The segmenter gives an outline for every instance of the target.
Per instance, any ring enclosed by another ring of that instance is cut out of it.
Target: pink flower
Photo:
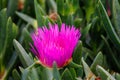
[[[31,50],[37,57],[40,61],[40,63],[44,66],[51,68],[52,68],[53,62],[55,61],[57,65],[58,69],[59,68],[63,67],[69,63],[72,58],[72,55],[75,48],[81,35],[79,30],[77,29],[73,26],[68,26],[63,23],[60,28],[60,30],[57,24],[51,25],[50,23],[49,25],[49,29],[45,27],[41,28],[39,28],[34,32],[31,34],[33,42],[33,45],[31,45]]]

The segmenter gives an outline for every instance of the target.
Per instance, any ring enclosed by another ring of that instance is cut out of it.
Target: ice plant
[[[54,60],[56,63],[58,68],[59,68],[63,67],[69,63],[72,58],[72,55],[76,45],[77,44],[80,37],[81,36],[80,31],[73,26],[68,26],[63,23],[60,28],[60,30],[57,24],[51,25],[53,24],[49,24],[49,28],[45,27],[39,28],[34,32],[31,34],[33,42],[33,45],[31,45],[31,50],[37,57],[40,61],[40,63],[44,66],[51,68],[53,64]]]

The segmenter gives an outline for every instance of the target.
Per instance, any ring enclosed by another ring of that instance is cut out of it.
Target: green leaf
[[[76,68],[76,75],[82,77],[83,77],[83,67],[78,67],[80,68]]]
[[[37,21],[39,27],[45,26],[44,25],[44,20],[45,20],[42,14],[42,11],[40,7],[39,9],[40,5],[38,5],[37,0],[34,0],[35,10]]]
[[[76,80],[77,75],[75,69],[74,68],[70,68],[69,70],[72,76],[73,80]]]
[[[17,26],[13,23],[11,18],[8,18],[6,30],[6,41],[5,46],[9,48],[8,49],[11,47],[13,39],[16,38],[16,37],[18,33],[18,26]],[[9,44],[9,45],[8,46],[8,44]],[[7,53],[7,55],[8,55],[8,54]]]
[[[91,27],[91,23],[89,24],[82,30],[81,34],[82,34],[81,38],[82,40],[85,39],[85,38],[89,32],[89,31]]]
[[[61,78],[63,79],[61,80],[73,80],[72,74],[71,73],[67,67],[62,74]]]
[[[56,23],[60,26],[61,26],[62,22],[61,18],[58,14],[57,17]]]
[[[70,14],[71,15],[67,15],[67,19],[66,23],[69,25],[73,25],[74,20],[74,16]]]
[[[119,59],[118,61],[115,54],[114,56],[112,49],[109,44],[105,37],[103,36],[101,36],[105,43],[107,47],[106,47],[109,52],[109,56],[113,59],[111,60],[115,62],[114,63],[116,66],[116,68],[120,69]]]
[[[82,56],[82,41],[79,41],[77,46],[74,52],[73,57],[73,62],[78,63],[76,64],[80,64]]]
[[[109,77],[109,80],[116,80],[112,75],[105,70],[100,66],[98,65],[96,69],[98,72],[99,77],[100,76],[102,80],[107,80]]]
[[[32,42],[32,40],[29,32],[26,27],[24,29],[23,27],[22,34],[24,38],[24,43],[27,51],[28,50],[30,49],[30,42]]]
[[[111,40],[118,49],[120,48],[120,40],[115,31],[112,25],[108,16],[102,3],[101,0],[99,0],[99,4],[98,2],[99,6],[96,8],[98,8],[100,15],[100,17],[104,25],[104,27]]]
[[[64,0],[56,0],[57,5],[57,9],[58,13],[64,15]]]
[[[93,54],[95,53],[91,50],[85,47],[82,48],[82,49],[85,54],[83,54],[85,61],[88,56],[93,60],[94,58]]]
[[[64,15],[62,16],[68,16],[73,14],[74,13],[70,12],[70,7],[68,2],[70,1],[66,0],[66,2],[64,4]]]
[[[7,13],[8,16],[12,16],[16,13],[15,12],[18,8],[18,0],[10,0],[8,4],[8,8]]]
[[[96,69],[97,64],[98,65],[102,65],[103,63],[103,55],[100,51],[95,58],[90,68],[91,68],[92,71],[96,74],[97,74]]]
[[[76,18],[74,21],[74,23],[75,27],[79,28],[81,24],[82,20],[81,18]]]
[[[4,57],[5,56],[5,52],[8,45],[7,44],[9,44],[9,42],[11,42],[12,37],[11,37],[11,33],[12,33],[12,22],[10,18],[8,19],[7,24],[6,26],[4,26],[6,30],[5,30],[5,32],[4,32],[6,35],[5,35],[5,39],[4,40],[5,41],[3,45],[3,50],[2,50],[2,57]],[[2,34],[3,34],[3,33]],[[9,40],[10,40],[10,41]],[[8,41],[9,41],[9,42]]]
[[[19,68],[21,72],[22,74],[25,69],[23,67],[19,66]]]
[[[83,59],[83,57],[81,60],[83,65],[84,71],[87,79],[95,78],[95,76],[92,71],[91,71],[89,67]]]
[[[20,44],[19,42],[14,39],[13,42],[15,48],[18,54],[19,58],[21,61],[24,67],[26,67],[30,66],[33,62],[33,61],[24,49]]]
[[[47,68],[43,68],[43,70],[41,74],[42,74],[42,80],[52,80],[53,76],[52,74],[54,74],[51,72],[53,71]]]
[[[91,19],[92,13],[93,15],[95,10],[96,4],[95,6],[95,1],[91,0],[87,1],[89,0],[86,0],[84,1],[85,5],[85,9],[87,22],[89,22]]]
[[[15,62],[16,62],[17,58],[17,56],[14,52],[12,56],[9,61],[10,62],[7,62],[5,73],[2,78],[2,80],[6,80],[7,79],[10,72],[13,67]]]
[[[6,67],[6,74],[10,74],[9,73],[13,67],[16,61],[18,56],[17,55],[14,51],[13,54],[8,63]]]
[[[81,68],[82,66],[73,62],[72,60],[68,65],[69,66],[75,68]]]
[[[120,5],[118,1],[119,0],[113,0],[112,3],[113,7],[112,5],[113,17],[113,19],[115,27],[116,33],[117,33],[120,39]]]
[[[71,14],[74,14],[79,7],[79,0],[66,0],[66,1],[68,4],[70,11]]]
[[[50,22],[54,23],[53,22],[49,17],[46,17],[44,23],[48,28]]]
[[[55,0],[48,0],[47,3],[49,7],[50,8],[52,8],[49,10],[53,10],[52,11],[57,13],[57,6]]]
[[[64,0],[66,1],[62,0],[58,0],[56,1],[57,3],[57,7],[58,13],[62,15],[62,16],[69,16],[74,14],[79,7],[79,1],[77,0]],[[70,17],[68,17],[68,18],[69,18]]]
[[[39,77],[36,69],[34,68],[32,68],[29,73],[28,78],[29,76],[31,80],[39,80]]]
[[[7,20],[6,9],[2,9],[0,12],[0,43],[1,41],[0,46],[0,56],[2,54],[4,49],[3,48],[5,47],[3,47],[5,43],[6,33],[6,28]]]
[[[15,68],[12,72],[12,77],[13,75],[14,80],[21,80],[21,76],[20,75],[16,69]]]
[[[7,20],[6,9],[2,9],[4,10],[1,10],[0,15],[0,23],[1,21],[0,28],[0,43],[1,41],[0,48],[0,72],[1,70],[2,65],[3,66],[7,67],[8,72],[7,70],[6,72],[6,76],[9,72],[9,71],[13,65],[15,61],[11,62],[11,65],[8,66],[8,62],[9,64],[8,60],[12,61],[9,59],[12,59],[16,60],[16,55],[13,59],[14,53],[13,54],[12,56],[12,46],[13,48],[12,41],[15,37],[16,39],[16,36],[18,32],[18,27],[13,23],[11,18],[8,18]]]
[[[25,69],[22,74],[22,79],[20,80],[29,80],[28,77],[30,71],[26,69]]]
[[[118,73],[116,73],[115,76],[116,80],[120,80],[120,74]]]
[[[7,7],[7,5],[8,1],[6,0],[0,0],[0,10]]]
[[[34,19],[29,16],[19,12],[16,12],[17,15],[24,20],[30,24],[36,29],[38,27],[37,22],[38,21]]]
[[[56,62],[54,62],[53,65],[53,79],[58,80],[62,80],[60,78],[60,74],[57,68]]]
[[[43,6],[42,8],[41,5],[37,3],[37,0],[36,3],[34,1],[34,4],[38,4],[36,5],[37,7],[37,11],[38,9],[41,14],[42,15],[46,15],[46,13],[44,9],[43,10]]]

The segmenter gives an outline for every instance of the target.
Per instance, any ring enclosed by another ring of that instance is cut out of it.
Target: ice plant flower
[[[34,32],[31,35],[33,42],[33,44],[31,46],[31,50],[37,57],[42,65],[47,67],[52,68],[53,62],[55,61],[57,65],[58,68],[61,68],[68,64],[72,58],[72,55],[76,45],[77,45],[79,39],[81,35],[79,30],[77,29],[73,26],[68,26],[63,23],[60,28],[60,30],[57,24],[51,25],[53,24],[49,24],[49,28],[45,27],[39,28]]]

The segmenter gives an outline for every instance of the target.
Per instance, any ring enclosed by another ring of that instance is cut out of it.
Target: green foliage
[[[102,66],[103,64],[103,59],[104,61],[103,56],[103,55],[100,51],[95,58],[92,64],[91,63],[91,67],[90,67],[92,71],[96,74],[97,74],[96,69],[97,64],[98,65]]]
[[[43,10],[42,9],[38,4],[36,0],[34,0],[35,9],[36,17],[38,25],[39,27],[40,25],[40,27],[44,25],[44,22],[45,20],[42,13]]]
[[[99,77],[100,75],[102,80],[108,80],[106,79],[111,80],[115,80],[115,78],[105,70],[100,66],[97,66],[97,70],[99,74]]]
[[[92,80],[90,79],[95,79],[95,75],[93,73],[90,69],[88,65],[87,65],[83,59],[82,57],[82,61],[81,59],[83,66],[85,72],[86,78]]]
[[[33,61],[23,48],[16,40],[13,40],[13,43],[16,50],[21,61],[23,66],[26,67],[30,66],[33,62]]]
[[[100,78],[102,80],[120,80],[120,59],[119,61],[120,55],[119,56],[120,51],[120,0],[65,0],[23,0],[23,3],[20,3],[21,0],[0,0],[0,80],[55,80],[96,80]],[[31,48],[30,44],[32,41],[31,37],[31,33],[39,27],[46,26],[47,28],[49,23],[55,24],[56,22],[59,26],[63,23],[65,23],[69,25],[73,25],[81,31],[81,37],[75,49],[72,57],[72,61],[67,65],[64,67],[60,69],[58,69],[55,62],[53,64],[53,68],[50,69],[41,65],[37,58],[32,54],[30,48]],[[20,5],[19,4],[24,7],[20,9],[19,10]],[[110,13],[111,15],[108,14]]]
[[[120,40],[118,36],[115,31],[114,27],[112,25],[112,23],[111,23],[109,18],[102,3],[100,0],[99,0],[99,4],[98,2],[99,6],[98,6],[100,14],[100,15],[103,20],[103,21],[104,27],[110,38],[114,44],[115,45],[117,45],[115,46],[119,48],[120,46]],[[103,19],[103,18],[104,18],[105,19]]]
[[[56,63],[54,61],[53,66],[53,79],[58,80],[60,80],[60,75],[58,70],[57,67]]]
[[[119,16],[120,12],[120,5],[118,1],[119,0],[113,0],[112,4],[113,2],[112,6],[113,4],[112,8],[113,7],[112,9],[113,15],[114,26],[117,34],[118,34],[118,35],[120,39],[120,22],[119,24],[120,18],[120,14]]]
[[[12,72],[12,75],[15,80],[21,80],[21,79],[20,75],[16,69],[15,68]]]
[[[66,68],[62,74],[61,78],[62,76],[62,80],[68,80],[66,79],[73,80],[73,78],[71,72],[70,73],[69,69]]]
[[[5,79],[6,79],[6,77],[9,73],[11,69],[14,64],[17,57],[17,56],[13,51],[12,46],[13,48],[12,41],[15,37],[16,38],[17,33],[18,35],[18,28],[12,21],[10,17],[8,18],[7,16],[6,9],[2,9],[0,12],[0,23],[1,21],[0,28],[0,74],[3,73],[3,77],[0,78]]]
[[[17,15],[24,20],[30,24],[35,28],[37,28],[38,27],[37,22],[36,20],[22,13],[18,12],[16,12]]]
[[[18,0],[11,0],[8,5],[7,15],[9,16],[13,16],[14,15],[16,10],[17,10],[18,2]]]

